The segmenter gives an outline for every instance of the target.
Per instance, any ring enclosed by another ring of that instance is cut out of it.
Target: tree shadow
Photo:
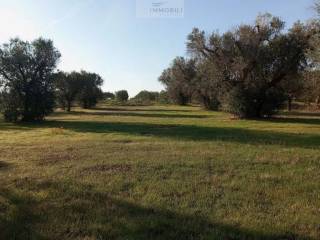
[[[178,114],[170,113],[172,114],[158,113],[146,113],[141,110],[141,112],[137,111],[136,112],[130,111],[92,111],[88,112],[84,111],[76,111],[70,112],[70,114],[77,115],[86,115],[107,116],[116,116],[135,117],[139,117],[160,118],[206,118],[211,116],[192,114],[194,115],[186,114]],[[65,115],[67,113],[61,112],[57,112],[53,114],[57,116],[61,115]]]
[[[94,107],[96,108],[92,108],[92,110],[105,111],[117,111],[134,112],[138,111],[147,112],[193,112],[196,110],[180,109],[160,109],[154,108],[156,109],[140,108],[134,108],[132,107],[128,108],[118,107],[120,108],[112,107]]]
[[[40,215],[35,214],[33,209],[36,203],[36,202],[31,196],[27,195],[18,194],[13,191],[8,189],[0,188],[0,239],[8,239],[21,240],[25,239],[27,240],[36,239],[40,240],[45,239],[37,230],[36,224],[42,221]]]
[[[262,120],[265,121],[269,121],[279,123],[286,123],[301,124],[305,124],[320,125],[320,118],[297,118],[289,117],[291,118],[286,117],[286,118],[275,117],[267,120]]]
[[[30,129],[27,125],[25,128],[23,124],[21,124],[17,123],[17,124],[5,122],[4,120],[0,119],[0,132],[1,130],[12,131],[26,130],[30,130]]]
[[[0,171],[3,170],[7,170],[10,166],[11,164],[8,163],[0,160]]]
[[[163,138],[170,138],[178,140],[205,141],[223,141],[243,144],[262,145],[280,145],[286,147],[317,148],[320,146],[320,134],[306,134],[286,133],[271,131],[252,130],[243,128],[221,127],[213,127],[190,125],[176,125],[168,124],[164,125],[160,124],[121,122],[107,122],[91,121],[87,122],[83,121],[48,121],[41,124],[23,124],[24,127],[34,128],[47,127],[68,129],[76,132],[87,133],[85,132],[98,133],[121,133],[139,136],[151,136]]]
[[[0,239],[14,239],[18,240],[33,239],[126,239],[184,240],[207,239],[213,240],[236,239],[242,240],[253,239],[296,239],[311,240],[311,238],[300,236],[287,231],[282,234],[264,233],[258,231],[246,229],[233,225],[223,224],[216,221],[210,221],[207,217],[200,214],[183,214],[167,209],[150,206],[142,206],[137,203],[119,199],[106,192],[96,190],[93,186],[70,182],[66,183],[47,181],[41,183],[37,182],[32,183],[33,189],[50,193],[43,202],[30,202],[28,195],[23,198],[7,190],[0,192],[0,196],[6,198],[16,209],[14,221],[0,221]],[[28,192],[32,196],[32,188]],[[43,219],[37,217],[43,215]]]
[[[297,111],[294,111],[290,112],[286,112],[281,114],[287,116],[292,116],[307,117],[320,117],[320,112],[307,112]]]

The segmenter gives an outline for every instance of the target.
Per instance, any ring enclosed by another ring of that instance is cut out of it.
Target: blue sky
[[[9,38],[18,36],[24,39],[31,40],[40,36],[52,39],[63,55],[58,68],[66,71],[83,69],[99,73],[105,80],[104,91],[113,91],[121,89],[127,89],[131,97],[141,90],[160,90],[164,88],[157,80],[163,69],[167,67],[175,56],[186,54],[185,44],[187,36],[194,26],[209,32],[217,30],[223,32],[241,23],[252,23],[258,13],[269,12],[282,18],[289,26],[298,19],[304,21],[315,16],[311,8],[313,0],[184,0],[184,18],[136,18],[136,0],[130,0],[0,0],[0,43],[7,42]]]

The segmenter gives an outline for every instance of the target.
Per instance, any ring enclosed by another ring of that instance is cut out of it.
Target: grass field
[[[90,111],[79,109],[71,113],[56,112],[43,123],[33,124],[7,124],[0,120],[0,239],[87,239],[139,239],[229,239],[320,239],[320,114],[304,113],[293,113],[281,119],[265,120],[233,120],[225,113],[207,112],[195,107],[158,106],[144,107],[115,107],[102,106]]]

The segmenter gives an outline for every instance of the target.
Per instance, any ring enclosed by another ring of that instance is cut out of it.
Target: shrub
[[[116,99],[117,101],[122,102],[127,102],[129,97],[129,95],[127,91],[125,90],[120,90],[115,93]]]

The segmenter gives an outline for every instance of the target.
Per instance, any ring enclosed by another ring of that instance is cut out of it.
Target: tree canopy
[[[183,105],[187,104],[191,99],[192,93],[193,91],[191,87],[192,82],[196,75],[195,67],[195,63],[193,59],[186,59],[183,57],[178,57],[173,60],[170,67],[164,70],[159,78],[159,81],[166,86],[166,90],[168,94],[174,102],[178,104]]]
[[[285,100],[289,98],[295,87],[300,85],[296,82],[303,72],[310,64],[310,59],[308,55],[311,46],[310,41],[320,28],[315,24],[303,24],[299,22],[295,23],[289,30],[285,30],[285,24],[281,19],[270,14],[258,15],[254,24],[243,24],[234,29],[221,34],[216,33],[208,34],[196,28],[187,36],[187,48],[190,58],[186,59],[181,57],[176,58],[168,69],[164,70],[159,79],[166,87],[170,97],[178,103],[185,104],[191,96],[196,96],[207,109],[216,109],[220,107],[242,118],[270,116],[278,110]]]
[[[125,102],[128,101],[129,97],[129,95],[127,91],[128,90],[120,90],[116,92],[115,91],[115,96],[117,101],[121,102]]]
[[[103,80],[101,76],[95,73],[87,72],[83,70],[80,73],[81,88],[79,93],[77,97],[80,104],[83,108],[89,108],[94,107],[97,103],[99,99],[102,99],[103,95],[101,88],[102,84],[103,84]]]
[[[60,57],[60,52],[54,46],[52,41],[40,38],[30,42],[17,39],[11,39],[9,43],[3,44],[0,49],[0,70],[1,92],[1,109],[7,121],[16,121],[21,120],[25,121],[42,120],[48,114],[53,111],[54,103],[54,91],[53,74],[56,69],[57,64]]]
[[[153,92],[151,91],[143,90],[139,92],[133,99],[138,101],[145,102],[153,102],[158,100],[159,96],[159,92]]]
[[[76,99],[82,88],[82,80],[81,82],[82,77],[80,73],[74,71],[70,73],[64,72],[60,72],[56,74],[55,78],[56,92],[57,100],[60,106],[70,112],[72,105]]]

